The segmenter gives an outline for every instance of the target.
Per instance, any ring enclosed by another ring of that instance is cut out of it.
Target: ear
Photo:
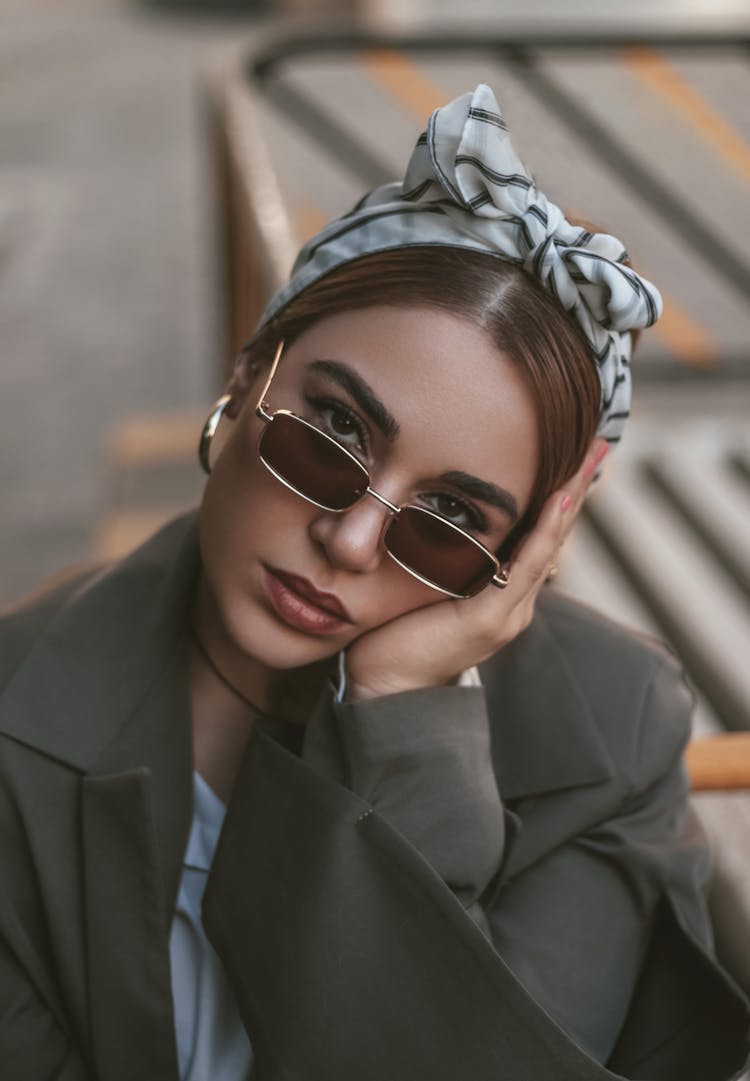
[[[248,349],[242,348],[235,359],[232,374],[226,386],[225,393],[230,394],[232,399],[225,411],[225,415],[233,419],[238,416],[253,388],[258,382],[258,374],[262,366],[258,356]]]

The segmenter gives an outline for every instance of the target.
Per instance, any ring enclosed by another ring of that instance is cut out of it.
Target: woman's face
[[[515,365],[468,319],[431,309],[375,307],[324,318],[286,347],[267,398],[269,411],[289,409],[327,432],[353,452],[369,469],[372,487],[394,504],[417,503],[441,514],[466,529],[491,550],[496,550],[528,504],[538,465],[537,419],[531,395]],[[344,514],[320,510],[280,483],[260,461],[256,444],[265,424],[254,415],[266,372],[258,373],[229,432],[206,485],[200,519],[204,583],[225,650],[237,651],[274,670],[301,667],[329,657],[365,633],[416,608],[441,602],[446,596],[416,580],[393,561],[383,547],[382,534],[389,519],[386,507],[369,495]]]

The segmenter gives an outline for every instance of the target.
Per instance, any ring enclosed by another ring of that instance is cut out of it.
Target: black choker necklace
[[[224,674],[219,668],[209,653],[194,626],[190,625],[190,634],[202,657],[208,666],[222,683],[238,698],[261,717],[267,716],[265,711],[238,689]]]

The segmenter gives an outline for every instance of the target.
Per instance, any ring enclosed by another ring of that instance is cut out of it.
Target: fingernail
[[[609,444],[603,439],[597,439],[592,446],[586,459],[584,467],[584,476],[588,478],[593,475],[597,467],[602,461],[608,452],[609,448]]]
[[[568,494],[565,494],[562,499],[560,505],[561,511],[564,513],[569,509],[572,504],[572,496]]]
[[[604,458],[607,454],[609,450],[609,444],[606,440],[602,439],[599,443],[599,445],[596,450],[596,463],[599,464]]]

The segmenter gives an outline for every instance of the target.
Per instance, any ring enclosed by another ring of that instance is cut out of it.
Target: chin
[[[229,640],[240,652],[267,667],[276,670],[289,670],[306,666],[333,657],[354,639],[355,633],[322,636],[304,633],[285,625],[262,605],[255,602],[235,603],[227,606],[222,613],[224,628]]]

